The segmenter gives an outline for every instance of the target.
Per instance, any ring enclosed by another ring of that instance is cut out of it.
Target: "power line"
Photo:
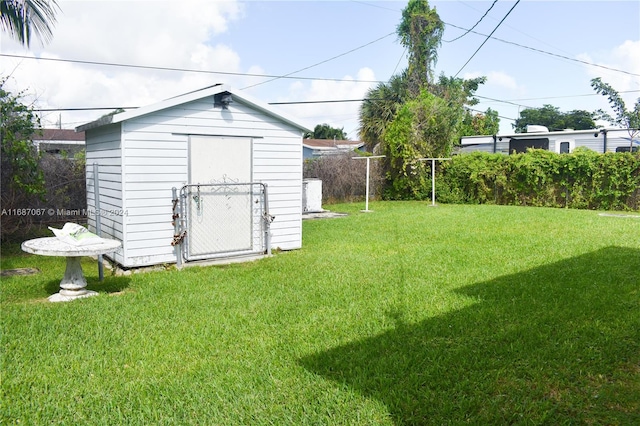
[[[616,72],[622,73],[633,76],[640,76],[640,74],[638,74],[606,66],[585,61],[546,51],[499,38],[495,37],[490,37],[491,39],[516,46],[522,48],[548,55],[575,62],[581,63],[585,65],[597,67],[605,69]],[[465,28],[461,27],[451,24],[445,22],[445,25],[448,25],[458,29],[465,30]],[[485,34],[474,31],[469,31],[475,34],[482,36],[487,36]]]
[[[535,100],[554,99],[567,98],[578,97],[601,96],[600,94],[596,93],[592,93],[588,94],[572,95],[554,96],[544,97],[529,98],[515,99],[511,99],[511,101],[522,101]],[[629,90],[627,91],[621,91],[617,93],[635,93],[640,92],[640,90]]]
[[[0,53],[0,57],[10,57],[14,58],[56,62],[73,63],[88,65],[110,66],[115,67],[133,68],[164,71],[201,73],[206,74],[213,74],[228,75],[250,77],[273,78],[286,78],[304,80],[336,81],[339,82],[345,81],[371,83],[379,83],[384,82],[379,80],[359,80],[332,78],[310,77],[295,77],[276,75],[230,72],[192,69],[141,65],[118,63],[110,63],[106,62],[55,58],[38,58],[30,56],[22,55],[4,54]]]
[[[477,98],[495,102],[504,103],[516,106],[531,108],[536,108],[518,103],[516,101],[523,101],[567,98],[597,96],[602,96],[596,93],[584,94],[541,97],[504,100],[478,95],[472,95]],[[384,98],[358,98],[356,99],[317,100],[302,101],[270,102],[267,105],[296,105],[311,104],[334,103],[343,103],[387,100]],[[84,107],[62,108],[50,108],[34,109],[34,111],[39,112],[76,111],[88,111],[111,110],[123,109],[125,110],[136,109],[140,107],[127,106],[111,106],[109,107]],[[640,90],[630,90],[626,91],[621,91],[618,93],[635,93],[640,92]]]
[[[263,84],[276,80],[289,77],[292,75],[309,69],[325,63],[343,56],[368,46],[386,38],[396,33],[392,32],[384,36],[365,44],[330,58],[317,63],[289,73],[282,76],[275,77],[268,80],[245,87],[240,90],[243,90]]]
[[[488,37],[495,40],[506,44],[510,44],[525,49],[552,56],[566,60],[580,63],[586,65],[600,68],[633,76],[640,76],[640,74],[630,72],[602,65],[589,62],[558,54],[506,40],[497,37]],[[489,36],[485,34],[453,24],[443,21],[444,24],[451,27],[485,37]],[[353,2],[373,7],[377,7],[393,11],[401,14],[400,10],[383,7],[365,2],[352,0]],[[519,32],[535,39],[535,38],[525,33]]]
[[[493,34],[500,26],[504,21],[520,2],[520,0],[517,0],[516,2],[494,29],[485,39],[483,42],[472,55],[467,61],[454,76],[454,78],[458,76],[458,75],[464,68],[472,59],[484,45],[489,39]]]
[[[497,2],[499,0],[494,0],[490,7],[487,10],[483,15],[471,28],[461,35],[451,40],[443,40],[444,42],[449,43],[453,42],[463,37],[472,31],[476,26],[480,24],[480,23],[487,15]]]

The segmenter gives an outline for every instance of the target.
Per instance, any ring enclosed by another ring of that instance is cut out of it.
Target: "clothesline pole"
[[[383,155],[381,156],[376,156],[356,157],[352,157],[352,159],[357,160],[362,159],[366,159],[366,185],[365,206],[365,210],[362,210],[362,212],[371,212],[368,208],[369,194],[369,188],[370,166],[370,159],[375,159],[382,158],[386,157]]]
[[[436,195],[435,186],[435,162],[438,161],[442,161],[451,160],[451,158],[419,158],[418,161],[431,161],[432,186],[432,202],[431,206],[435,206],[435,193]]]

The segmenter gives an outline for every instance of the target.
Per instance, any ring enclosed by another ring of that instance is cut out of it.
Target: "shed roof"
[[[237,90],[232,90],[229,86],[221,84],[217,84],[212,86],[190,92],[153,104],[132,110],[110,115],[106,115],[94,121],[80,126],[75,129],[79,132],[92,129],[106,125],[121,122],[169,108],[225,92],[230,92],[234,101],[244,104],[289,124],[305,132],[310,132],[311,128],[285,113],[277,110],[270,106],[252,97]]]
[[[84,132],[77,132],[72,129],[57,129],[41,129],[41,133],[37,132],[32,135],[32,140],[42,142],[66,142],[70,141],[77,142],[85,142],[85,137]]]

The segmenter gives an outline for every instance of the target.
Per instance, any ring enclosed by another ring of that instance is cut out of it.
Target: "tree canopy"
[[[609,104],[615,113],[615,117],[602,110],[595,111],[596,117],[604,120],[615,126],[627,129],[630,137],[630,150],[633,150],[633,141],[640,133],[640,98],[638,98],[634,105],[633,110],[628,110],[624,101],[617,91],[607,83],[603,82],[600,78],[591,79],[591,86],[598,93],[608,97]]]
[[[568,112],[562,112],[559,108],[549,104],[545,104],[542,108],[529,108],[521,110],[518,119],[512,125],[516,133],[525,133],[527,125],[541,125],[547,127],[550,131],[567,129],[582,130],[592,129],[596,127],[594,120],[594,114],[584,110],[575,110]]]
[[[468,108],[465,113],[460,129],[460,136],[487,135],[496,135],[499,131],[499,121],[498,112],[489,108],[483,113],[479,112],[473,113]]]
[[[407,6],[403,9],[401,21],[397,28],[397,32],[400,42],[409,52],[409,64],[407,72],[408,90],[413,97],[419,96],[421,90],[431,82],[433,69],[437,61],[437,51],[441,44],[442,35],[444,31],[444,24],[437,13],[435,8],[431,8],[426,0],[409,0]]]
[[[344,131],[344,127],[340,128],[335,128],[330,126],[329,124],[324,123],[316,125],[313,132],[305,134],[305,138],[320,139],[327,139],[346,140],[347,136]]]
[[[399,107],[404,103],[407,98],[406,81],[406,74],[392,76],[388,83],[380,83],[376,86],[368,91],[365,99],[360,108],[360,139],[365,142],[368,149],[371,150],[377,145],[382,142],[382,135],[387,126],[394,118]]]

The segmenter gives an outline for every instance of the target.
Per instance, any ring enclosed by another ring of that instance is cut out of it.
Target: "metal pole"
[[[433,159],[431,160],[432,184],[432,206],[435,206],[435,159]]]
[[[370,166],[370,159],[371,158],[367,157],[366,166],[366,196],[365,211],[369,211],[368,207],[369,195],[369,186]]]
[[[261,185],[264,191],[264,211],[263,218],[265,225],[265,243],[267,251],[267,256],[271,256],[271,234],[270,225],[273,218],[269,213],[268,187],[267,183],[262,183]]]
[[[181,217],[179,213],[178,214],[179,208],[179,201],[176,187],[172,187],[172,194],[173,210],[172,214],[174,229],[174,234],[175,238],[179,238],[181,233],[181,229],[180,222]],[[182,259],[181,244],[179,243],[174,244],[174,249],[176,257],[176,265],[179,270],[182,266]]]
[[[367,160],[366,171],[366,193],[365,206],[365,210],[362,210],[362,212],[371,212],[368,208],[369,194],[369,182],[370,170],[369,172],[370,166],[370,159],[384,158],[385,156],[383,155],[381,156],[377,156],[357,157],[353,157],[351,158],[357,160],[361,159],[365,159]]]
[[[431,161],[432,186],[432,205],[430,206],[435,206],[435,162],[438,161],[442,161],[451,160],[451,158],[420,158],[416,160],[419,161]]]
[[[98,163],[94,162],[93,165],[94,191],[95,212],[96,228],[96,234],[101,238],[101,220],[99,188],[99,178]],[[99,254],[98,257],[98,265],[99,281],[103,281],[104,277],[103,255]]]

